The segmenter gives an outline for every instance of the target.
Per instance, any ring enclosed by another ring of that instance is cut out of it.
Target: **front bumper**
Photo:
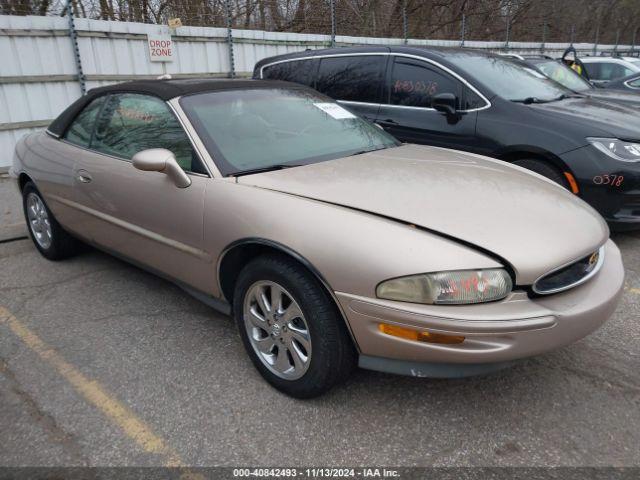
[[[530,297],[523,291],[513,293],[506,299],[499,302],[464,306],[438,306],[403,303],[336,293],[361,353],[361,367],[424,376],[440,376],[453,377],[480,373],[504,366],[515,360],[546,352],[572,343],[594,331],[608,319],[615,309],[623,288],[624,271],[619,250],[610,239],[606,244],[604,264],[598,274],[586,283],[565,292],[544,297]],[[464,342],[459,344],[442,344],[418,342],[382,333],[378,327],[381,322],[436,333],[465,336]]]
[[[562,159],[571,170],[577,181],[580,190],[579,196],[588,203],[602,215],[614,231],[640,229],[640,163],[621,162],[611,158],[589,145],[561,155]]]

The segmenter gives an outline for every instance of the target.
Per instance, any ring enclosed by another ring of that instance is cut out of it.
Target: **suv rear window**
[[[346,56],[321,58],[315,89],[337,100],[353,101],[371,103],[380,103],[383,79],[386,63],[386,57],[379,55],[369,55],[365,56]]]
[[[317,60],[311,59],[301,60],[287,61],[267,66],[262,69],[262,78],[267,79],[271,79],[287,81],[298,83],[306,86],[313,87],[314,81],[315,68],[317,65]]]

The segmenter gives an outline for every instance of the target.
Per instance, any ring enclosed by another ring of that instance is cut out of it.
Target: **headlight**
[[[385,281],[379,284],[376,289],[377,298],[407,302],[427,304],[469,304],[493,301],[506,297],[512,288],[511,277],[504,269],[487,269],[485,270],[471,270],[429,273],[398,278]]]
[[[610,157],[620,161],[629,162],[640,162],[640,143],[634,142],[629,142],[613,138],[587,138],[588,141],[595,147]]]

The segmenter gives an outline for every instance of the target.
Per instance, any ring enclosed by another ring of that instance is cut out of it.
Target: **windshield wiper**
[[[300,166],[295,164],[277,164],[274,165],[245,170],[235,173],[231,175],[236,177],[258,173],[262,173],[272,171],[285,169]]]
[[[562,94],[557,97],[550,99],[540,99],[536,97],[527,97],[523,99],[511,100],[514,102],[526,104],[540,104],[554,102],[559,101],[570,98],[582,98],[582,95],[576,95]]]
[[[542,100],[536,97],[527,97],[523,99],[521,99],[511,100],[514,102],[526,104],[536,104],[547,103],[552,100]]]
[[[571,98],[582,98],[585,96],[577,92],[573,93],[575,94],[561,94],[560,96],[556,97],[550,101],[558,101]]]

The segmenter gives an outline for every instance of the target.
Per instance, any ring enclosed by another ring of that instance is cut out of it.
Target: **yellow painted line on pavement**
[[[51,366],[89,402],[95,406],[146,452],[166,456],[166,467],[179,467],[184,465],[179,456],[168,447],[164,440],[155,434],[150,427],[141,420],[127,407],[111,395],[97,382],[88,378],[76,368],[62,357],[59,353],[49,346],[5,308],[0,305],[0,323],[6,324],[15,335],[30,349],[36,353],[47,363]]]
[[[640,288],[633,288],[625,287],[625,290],[633,294],[640,295]]]

